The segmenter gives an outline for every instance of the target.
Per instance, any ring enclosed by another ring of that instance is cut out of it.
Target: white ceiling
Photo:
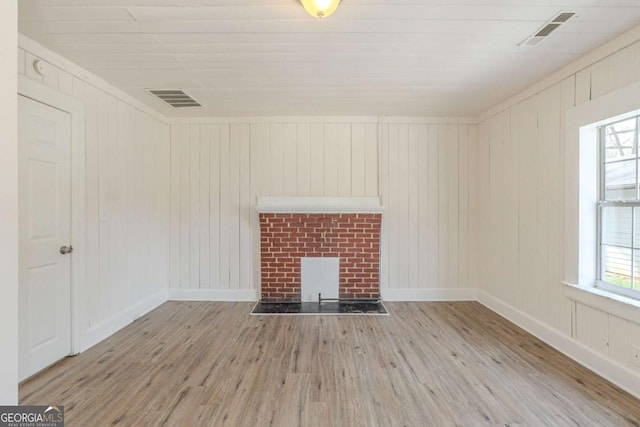
[[[333,16],[321,21],[308,16],[297,0],[19,0],[19,31],[117,86],[167,116],[346,115],[475,116],[596,47],[640,23],[640,0],[344,0]],[[204,105],[200,108],[171,109],[145,92],[145,88],[180,88]],[[537,47],[516,46],[560,11],[578,13]]]

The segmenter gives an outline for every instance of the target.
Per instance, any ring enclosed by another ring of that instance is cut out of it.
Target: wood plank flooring
[[[250,316],[251,303],[168,302],[80,356],[68,358],[21,385],[20,404],[65,404],[67,426],[160,426],[473,426],[492,425],[609,426],[640,425],[640,401],[585,369],[478,303],[385,303],[392,316],[295,316]]]

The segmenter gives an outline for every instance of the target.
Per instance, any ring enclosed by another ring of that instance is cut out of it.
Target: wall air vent
[[[533,46],[537,45],[541,42],[553,32],[575,15],[575,13],[569,12],[564,12],[560,13],[548,21],[537,31],[519,43],[518,42],[518,46]]]
[[[148,89],[147,91],[153,95],[159,98],[166,103],[171,106],[175,108],[190,107],[199,107],[202,105],[196,101],[191,97],[183,91],[178,89]]]

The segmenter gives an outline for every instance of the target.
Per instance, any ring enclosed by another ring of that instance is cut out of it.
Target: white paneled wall
[[[469,152],[475,138],[475,126],[448,124],[385,124],[381,130],[382,186],[381,193],[385,207],[383,231],[382,284],[384,297],[392,299],[444,299],[473,298],[472,294],[465,291],[469,288],[470,235],[469,208]]]
[[[469,152],[476,128],[465,125],[447,125],[294,121],[280,122],[206,124],[174,124],[171,130],[171,285],[173,295],[192,297],[197,294],[189,290],[209,290],[230,298],[254,298],[259,288],[259,228],[254,207],[257,196],[381,196],[385,207],[382,289],[384,297],[413,299],[426,296],[420,290],[469,288]]]
[[[478,241],[473,250],[478,254],[478,276],[480,289],[502,304],[523,313],[534,321],[573,338],[597,352],[629,368],[640,372],[639,368],[630,363],[631,344],[640,345],[640,325],[633,323],[592,307],[572,302],[564,296],[562,284],[564,244],[564,114],[569,108],[640,80],[640,41],[629,46],[487,119],[478,125],[478,151],[473,167],[477,181],[478,221]]]
[[[127,101],[110,94],[55,64],[48,63],[46,77],[36,74],[32,66],[36,55],[19,47],[18,54],[18,72],[49,87],[76,98],[84,103],[86,118],[86,261],[85,282],[80,290],[81,297],[80,306],[82,328],[80,350],[108,335],[157,303],[164,301],[168,284],[169,246],[169,171],[170,165],[169,126],[134,107]]]
[[[250,291],[243,294],[254,298],[259,287],[258,252],[259,233],[255,203],[257,196],[268,195],[291,196],[376,196],[378,191],[378,152],[376,123],[315,123],[286,123],[177,124],[171,127],[171,288],[229,291],[224,295],[242,297],[237,291]]]

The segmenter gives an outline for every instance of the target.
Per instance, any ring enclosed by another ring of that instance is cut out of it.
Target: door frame
[[[71,287],[70,291],[71,299],[70,303],[71,311],[71,355],[80,353],[81,309],[81,303],[85,280],[85,230],[86,226],[85,207],[85,108],[82,102],[68,95],[31,80],[21,74],[18,78],[18,96],[23,96],[51,107],[69,113],[71,120],[71,240],[74,250],[71,260]]]

